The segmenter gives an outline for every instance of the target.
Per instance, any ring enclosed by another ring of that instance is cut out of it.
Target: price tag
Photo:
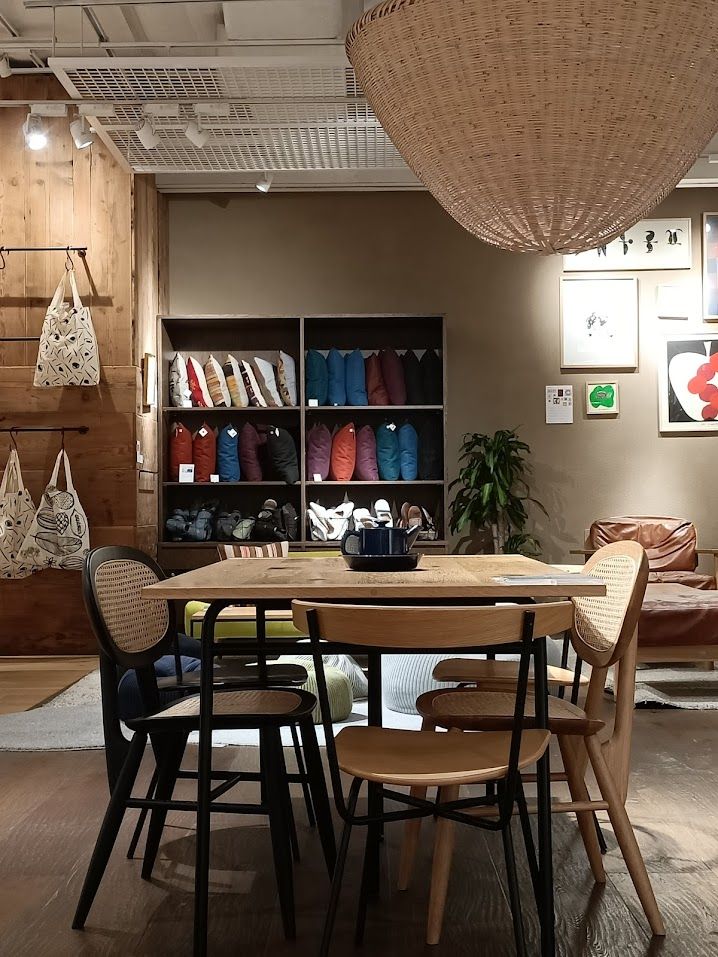
[[[211,474],[210,477],[210,482],[213,483],[219,483],[220,479],[219,475],[217,474]]]
[[[392,431],[395,431],[397,427],[395,423],[388,423],[387,426],[388,429]]]
[[[317,399],[313,398],[308,400],[308,406],[311,407],[318,407],[319,404]]]
[[[313,481],[316,482],[321,482],[322,478],[321,474],[317,473],[313,473]]]
[[[194,478],[195,468],[194,464],[179,464],[179,483],[194,483]]]
[[[228,431],[228,435],[233,438],[237,436],[237,431],[233,428],[235,427],[231,427]]]
[[[205,437],[208,433],[207,429],[203,427],[199,430],[199,434],[201,437]]]

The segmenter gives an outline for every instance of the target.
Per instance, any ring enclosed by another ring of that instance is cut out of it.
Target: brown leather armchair
[[[718,549],[698,548],[696,528],[692,523],[684,519],[658,516],[621,516],[594,521],[587,533],[585,549],[572,550],[571,554],[589,555],[599,548],[612,542],[630,540],[639,542],[646,550],[649,561],[649,583],[679,584],[705,590],[715,590],[718,571]],[[703,554],[712,555],[714,562],[714,576],[702,574],[697,571],[698,557]]]

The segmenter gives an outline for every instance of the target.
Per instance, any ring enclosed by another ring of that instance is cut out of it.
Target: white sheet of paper
[[[573,424],[573,386],[569,385],[558,386],[548,384],[545,388],[546,424]]]

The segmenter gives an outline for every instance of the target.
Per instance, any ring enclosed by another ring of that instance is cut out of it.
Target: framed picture
[[[702,255],[703,321],[718,321],[718,213],[703,213],[702,220],[703,230]]]
[[[667,336],[659,363],[659,427],[661,432],[718,432],[718,333],[706,332]]]
[[[692,265],[691,218],[676,218],[671,219],[652,219],[642,220],[609,243],[594,250],[582,253],[563,256],[563,271],[598,271],[690,269]]]
[[[156,355],[145,353],[143,357],[143,363],[142,367],[143,375],[143,406],[147,411],[155,407],[157,403],[157,364]]]
[[[588,415],[616,415],[619,411],[619,387],[617,381],[586,382],[586,411]]]
[[[635,277],[593,278],[563,277],[561,283],[561,368],[586,369],[635,369],[638,364],[638,281]]]

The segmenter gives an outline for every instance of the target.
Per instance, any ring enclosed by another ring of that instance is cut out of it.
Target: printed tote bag
[[[38,355],[34,377],[34,386],[49,388],[69,386],[96,386],[100,380],[100,364],[97,342],[89,308],[84,306],[80,298],[74,270],[66,270],[56,290],[46,314],[41,333]],[[71,280],[72,304],[65,301],[65,284],[68,273]]]
[[[35,511],[35,507],[30,494],[24,487],[17,450],[12,449],[0,485],[0,578],[20,578],[29,575],[31,570],[22,568],[18,558],[18,554],[31,524]]]
[[[68,458],[65,450],[60,450],[51,477],[18,556],[21,566],[33,571],[48,568],[57,568],[71,570],[81,570],[84,558],[90,547],[88,522],[74,487]],[[64,466],[66,490],[58,487],[60,464]]]

